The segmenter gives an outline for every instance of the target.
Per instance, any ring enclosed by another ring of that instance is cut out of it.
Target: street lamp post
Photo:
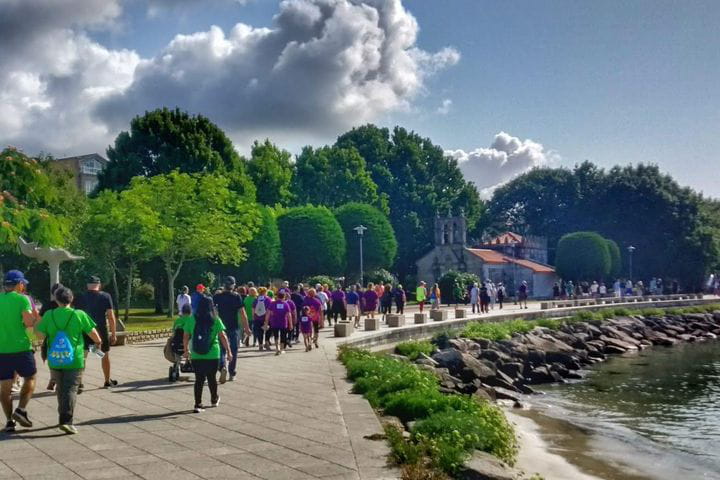
[[[629,280],[632,281],[633,275],[633,253],[636,249],[637,248],[632,245],[631,245],[627,247],[627,250],[629,254]]]
[[[364,285],[364,281],[363,260],[363,239],[364,233],[368,228],[362,225],[358,226],[353,228],[357,233],[359,237],[359,243],[360,265],[360,285]]]

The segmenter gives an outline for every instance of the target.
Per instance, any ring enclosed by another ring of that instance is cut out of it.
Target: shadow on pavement
[[[82,422],[76,425],[101,425],[148,421],[169,418],[177,418],[178,415],[181,415],[193,413],[193,410],[184,410],[182,411],[177,411],[153,414],[124,415],[90,420]]]
[[[176,382],[170,383],[166,377],[165,378],[124,382],[113,388],[110,390],[119,393],[137,390],[149,391],[156,390],[162,390],[186,387],[190,385],[186,382]]]

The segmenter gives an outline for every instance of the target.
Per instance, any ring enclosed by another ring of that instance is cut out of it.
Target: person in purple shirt
[[[282,355],[285,351],[285,346],[287,342],[287,331],[292,321],[292,315],[291,308],[287,301],[287,295],[284,293],[278,293],[278,297],[276,301],[272,303],[266,313],[265,321],[265,325],[269,327],[270,334],[274,340],[276,351],[275,355]]]
[[[324,314],[321,301],[317,298],[315,289],[312,288],[308,290],[308,294],[305,298],[304,305],[308,307],[308,313],[313,325],[313,341],[315,348],[319,348],[318,341],[319,330],[324,323]]]
[[[252,305],[253,313],[253,333],[259,345],[259,350],[270,350],[270,346],[269,342],[270,336],[264,327],[267,314],[273,301],[267,295],[267,289],[264,287],[258,287],[258,297],[254,300]]]
[[[290,308],[290,319],[288,327],[286,333],[286,348],[292,348],[293,333],[295,326],[298,322],[297,307],[296,303],[292,299],[289,293],[283,293],[284,299]]]
[[[291,294],[291,299],[296,306],[296,318],[294,324],[293,334],[293,338],[296,342],[299,341],[299,322],[296,320],[299,319],[302,313],[302,308],[304,304],[305,293],[301,283],[293,288],[293,292]]]
[[[345,293],[340,285],[337,285],[334,291],[331,292],[330,297],[331,302],[332,302],[330,311],[332,316],[332,318],[337,325],[338,320],[338,316],[344,321],[346,320],[347,314],[346,294]]]
[[[379,299],[378,295],[375,291],[373,283],[369,283],[367,289],[363,294],[363,310],[370,318],[374,318],[374,314],[377,309]]]

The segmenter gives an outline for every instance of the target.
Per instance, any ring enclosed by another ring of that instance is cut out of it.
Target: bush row
[[[364,395],[373,407],[388,415],[396,416],[404,423],[413,422],[409,441],[402,438],[402,434],[391,427],[386,428],[395,460],[402,464],[428,463],[430,467],[452,474],[460,470],[475,449],[490,453],[511,464],[515,462],[518,446],[514,431],[500,409],[489,403],[470,396],[440,393],[436,376],[413,365],[387,356],[374,355],[367,351],[349,348],[341,348],[339,358],[346,366],[348,377],[355,382],[353,391]],[[413,352],[418,351],[417,345],[413,345]]]

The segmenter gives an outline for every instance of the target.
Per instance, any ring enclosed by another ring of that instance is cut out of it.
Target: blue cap
[[[5,274],[4,281],[4,285],[15,285],[21,283],[27,284],[29,283],[22,272],[18,270],[10,270]]]

